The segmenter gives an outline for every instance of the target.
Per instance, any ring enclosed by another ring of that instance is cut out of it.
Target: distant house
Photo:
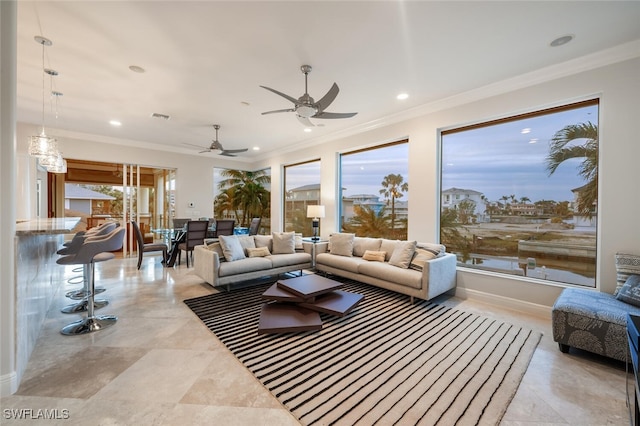
[[[483,222],[488,221],[486,213],[486,205],[482,198],[483,194],[480,192],[474,190],[457,188],[453,187],[442,191],[441,206],[448,209],[456,209],[458,205],[464,201],[472,202],[475,205],[474,214],[478,222]]]
[[[111,202],[117,198],[88,189],[76,184],[65,183],[65,209],[85,213],[89,216],[96,215],[109,215],[111,212]]]

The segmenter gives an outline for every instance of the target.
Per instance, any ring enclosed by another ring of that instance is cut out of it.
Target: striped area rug
[[[540,338],[541,334],[492,319],[423,301],[411,305],[407,296],[352,281],[345,281],[344,290],[365,295],[365,299],[352,312],[341,318],[322,314],[324,325],[321,331],[258,336],[257,329],[262,301],[259,297],[270,284],[191,299],[184,301],[206,325],[255,376],[268,389],[305,425],[409,425],[498,424],[516,391]]]

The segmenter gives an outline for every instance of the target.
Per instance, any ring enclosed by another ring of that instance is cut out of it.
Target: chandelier
[[[39,135],[29,137],[29,155],[40,158],[47,157],[52,157],[58,155],[57,143],[55,138],[48,137],[45,132],[45,73],[48,73],[44,66],[45,65],[44,56],[45,46],[51,46],[52,44],[51,40],[41,36],[35,36],[34,38],[36,42],[42,45],[42,67],[43,71],[42,80],[42,129]],[[55,73],[55,71],[49,70],[51,72]]]

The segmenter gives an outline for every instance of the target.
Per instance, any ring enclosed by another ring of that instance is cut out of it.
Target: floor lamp
[[[312,224],[314,232],[313,241],[319,241],[319,222],[320,218],[325,218],[325,206],[321,205],[311,205],[307,207],[307,217],[312,219]]]

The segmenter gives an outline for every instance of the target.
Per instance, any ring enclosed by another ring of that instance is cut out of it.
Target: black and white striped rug
[[[345,281],[344,290],[365,295],[365,299],[351,312],[343,318],[322,314],[324,325],[321,331],[281,334],[258,334],[257,329],[262,301],[260,297],[269,284],[191,299],[184,301],[206,325],[255,376],[268,389],[304,424],[313,425],[391,425],[436,424],[449,425],[498,424],[517,389],[541,336],[539,333],[481,316],[423,301],[411,305],[407,296],[353,281]]]

